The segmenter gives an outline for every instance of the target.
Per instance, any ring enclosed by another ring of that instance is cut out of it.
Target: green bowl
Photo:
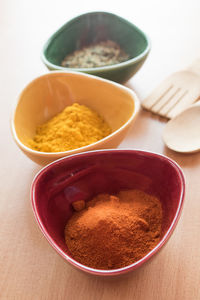
[[[71,20],[65,24],[48,39],[44,46],[42,53],[42,59],[47,68],[51,70],[74,71],[78,71],[98,76],[121,83],[125,82],[135,74],[140,68],[144,62],[150,50],[150,45],[148,37],[138,28],[128,21],[116,15],[106,12],[91,12],[79,16]],[[108,39],[117,42],[124,51],[129,55],[130,59],[120,63],[103,67],[87,68],[72,68],[62,67],[61,63],[65,56],[80,48],[92,43]]]

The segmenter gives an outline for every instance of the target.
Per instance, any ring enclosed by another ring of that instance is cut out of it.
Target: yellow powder
[[[74,149],[82,147],[98,141],[111,133],[111,130],[108,124],[96,112],[85,106],[75,103],[72,105],[67,107],[60,113],[42,125],[38,126],[36,129],[36,134],[34,138],[28,142],[30,147],[35,150],[45,152],[60,152]]]

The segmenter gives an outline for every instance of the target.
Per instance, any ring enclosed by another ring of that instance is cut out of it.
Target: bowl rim
[[[49,243],[56,252],[61,255],[64,260],[78,269],[90,274],[95,275],[108,277],[113,276],[124,274],[136,269],[141,266],[146,262],[162,248],[166,243],[172,234],[175,228],[180,217],[183,206],[185,194],[185,186],[186,186],[184,173],[180,166],[176,162],[170,158],[162,154],[154,152],[137,149],[109,149],[105,150],[97,150],[74,154],[66,157],[61,158],[49,164],[41,169],[35,176],[32,182],[30,191],[30,195],[32,210],[38,225],[41,231],[46,238]],[[48,233],[42,222],[39,214],[37,208],[35,196],[35,189],[38,181],[41,175],[47,171],[55,165],[59,164],[62,160],[70,160],[77,156],[81,157],[93,155],[98,155],[98,153],[110,153],[108,152],[129,153],[139,155],[143,155],[151,157],[156,157],[167,162],[173,167],[177,174],[180,180],[180,195],[177,209],[174,217],[172,221],[170,226],[165,234],[158,244],[149,252],[142,258],[134,263],[122,268],[115,269],[111,270],[104,270],[91,268],[84,265],[78,262],[72,258],[62,250]]]
[[[15,141],[21,149],[23,149],[29,153],[33,154],[39,157],[52,158],[56,156],[67,155],[75,154],[81,151],[88,151],[92,148],[99,145],[103,142],[106,141],[115,136],[121,131],[127,127],[132,122],[139,112],[140,108],[140,101],[138,97],[134,91],[129,88],[124,86],[120,84],[107,79],[101,78],[97,76],[73,71],[62,71],[56,70],[58,71],[52,71],[48,73],[43,74],[37,77],[27,84],[21,92],[18,97],[14,108],[11,117],[11,129],[12,135]],[[129,95],[133,105],[134,105],[134,109],[130,117],[121,127],[114,131],[110,134],[102,139],[101,139],[94,143],[78,148],[71,150],[64,151],[58,152],[45,152],[39,151],[32,149],[24,144],[18,137],[15,127],[15,121],[16,110],[22,96],[26,91],[29,88],[38,80],[45,77],[53,77],[58,75],[63,76],[72,75],[89,78],[99,81],[104,82],[126,92]]]
[[[65,23],[56,31],[50,36],[44,45],[42,49],[41,55],[41,59],[46,66],[53,70],[64,70],[68,71],[72,70],[82,72],[102,72],[110,70],[117,69],[120,67],[124,67],[129,65],[133,63],[136,63],[142,60],[143,60],[143,58],[147,56],[150,51],[151,47],[151,42],[149,36],[145,33],[138,27],[134,24],[128,20],[116,14],[110,12],[102,11],[91,11],[93,12],[89,12],[82,14],[80,14],[74,17]],[[94,14],[103,14],[113,16],[117,18],[122,22],[132,27],[139,33],[141,34],[146,41],[147,45],[144,51],[138,55],[134,57],[123,62],[111,65],[99,67],[89,68],[69,68],[54,64],[49,61],[46,56],[45,53],[47,49],[56,36],[66,29],[65,28],[74,23],[78,21],[81,17],[89,15],[93,15]]]

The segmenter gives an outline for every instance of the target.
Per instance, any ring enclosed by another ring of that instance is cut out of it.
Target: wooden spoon
[[[196,152],[200,150],[200,100],[179,114],[174,118],[168,122],[164,130],[163,135],[163,139],[167,147],[175,151],[185,153],[189,153]]]

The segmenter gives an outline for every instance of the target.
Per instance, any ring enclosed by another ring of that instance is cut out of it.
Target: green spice
[[[70,54],[65,57],[61,64],[63,67],[76,68],[91,68],[104,66],[116,64],[124,61],[128,59],[129,59],[129,55],[125,53],[116,42],[109,40],[105,41],[104,41],[94,44],[92,44],[79,50],[77,50]]]

